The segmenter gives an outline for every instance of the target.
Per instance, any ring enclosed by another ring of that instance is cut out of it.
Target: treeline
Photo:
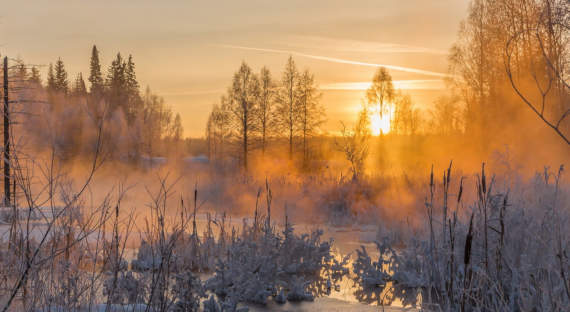
[[[470,5],[467,18],[462,22],[457,41],[450,52],[450,74],[455,92],[446,102],[440,103],[444,106],[458,99],[464,104],[463,112],[465,131],[488,139],[518,132],[505,125],[528,128],[529,123],[550,127],[554,131],[569,144],[568,138],[570,134],[570,98],[568,80],[570,52],[569,46],[570,14],[570,3],[566,0],[473,0]],[[535,114],[531,120],[523,118],[529,112]]]
[[[309,70],[299,71],[293,59],[290,56],[281,75],[281,80],[274,79],[269,71],[265,66],[256,74],[244,61],[235,74],[226,94],[222,96],[219,103],[214,105],[207,122],[206,131],[207,146],[209,158],[213,161],[219,161],[229,157],[239,160],[242,166],[247,169],[248,165],[248,157],[253,150],[258,149],[265,155],[269,142],[281,139],[286,140],[289,160],[300,150],[303,166],[307,166],[311,153],[310,139],[320,133],[320,127],[325,119],[325,111],[320,101],[321,94],[315,81],[314,76]]]
[[[470,3],[467,17],[461,24],[457,42],[450,49],[449,60],[448,93],[435,101],[423,118],[408,97],[394,90],[391,77],[385,69],[380,68],[374,76],[372,85],[366,92],[366,104],[354,127],[343,131],[341,150],[349,161],[354,176],[358,177],[364,170],[365,159],[368,155],[370,130],[377,133],[387,132],[382,127],[376,129],[386,117],[390,119],[389,126],[390,134],[427,135],[437,135],[429,141],[440,148],[453,147],[469,148],[468,152],[479,157],[487,157],[495,150],[514,145],[517,155],[533,154],[552,154],[556,160],[559,154],[564,160],[565,145],[570,143],[570,89],[569,85],[570,35],[570,2],[563,0],[475,0]],[[433,149],[412,137],[409,141],[411,154],[418,155],[434,153]],[[395,146],[386,147],[379,144],[378,158],[385,158]],[[470,140],[466,147],[464,138]]]
[[[141,93],[135,70],[135,62],[130,54],[126,59],[118,52],[105,73],[103,72],[98,49],[93,45],[89,67],[88,88],[82,72],[71,81],[61,58],[48,66],[47,81],[43,84],[39,71],[34,65],[30,69],[21,62],[16,68],[15,81],[24,81],[26,90],[33,90],[27,95],[35,98],[35,104],[22,105],[22,109],[30,112],[26,117],[24,131],[31,136],[34,146],[41,148],[52,147],[64,160],[80,155],[84,152],[91,152],[96,143],[95,133],[99,125],[103,123],[103,138],[106,155],[113,158],[131,161],[136,161],[145,156],[151,157],[171,155],[179,150],[183,141],[183,129],[180,115],[172,110],[162,98],[152,93],[149,87]]]

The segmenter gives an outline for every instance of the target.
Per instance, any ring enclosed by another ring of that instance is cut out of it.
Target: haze
[[[7,1],[0,17],[0,54],[24,59],[42,65],[42,77],[46,75],[47,65],[60,57],[64,60],[71,79],[79,72],[88,75],[88,59],[93,43],[99,47],[105,71],[116,53],[133,54],[141,87],[148,85],[181,115],[186,136],[203,136],[205,124],[213,103],[217,101],[231,81],[231,76],[243,59],[255,69],[265,65],[278,77],[289,55],[293,55],[300,68],[310,67],[323,92],[322,102],[327,111],[326,131],[338,131],[340,119],[349,122],[355,118],[365,91],[378,65],[385,65],[390,69],[396,85],[410,94],[420,109],[432,103],[445,86],[441,78],[447,71],[447,52],[457,36],[459,24],[467,9],[468,0],[406,1],[351,1],[349,8],[344,1],[170,1],[166,4],[158,1]]]

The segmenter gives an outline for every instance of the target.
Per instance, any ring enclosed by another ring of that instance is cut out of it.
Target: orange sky
[[[133,54],[142,87],[149,86],[182,114],[186,136],[202,136],[208,112],[230,83],[233,73],[244,59],[256,70],[266,64],[277,78],[289,54],[293,55],[299,67],[312,69],[323,92],[322,100],[327,110],[326,131],[337,131],[340,126],[339,120],[350,121],[354,119],[367,86],[377,66],[384,65],[389,68],[398,86],[410,94],[419,107],[427,107],[446,87],[441,80],[447,69],[447,51],[455,40],[460,21],[466,14],[468,0],[440,0],[300,1],[193,1],[189,0],[171,1],[130,0],[111,1],[38,0],[34,1],[9,1],[0,14],[0,54],[21,57],[29,63],[46,65],[60,57],[64,60],[72,80],[79,71],[87,76],[91,44],[98,44],[105,69],[116,53]]]

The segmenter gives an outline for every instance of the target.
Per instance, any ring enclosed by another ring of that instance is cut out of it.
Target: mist
[[[260,9],[266,17],[229,4],[214,18],[210,5],[176,4],[181,12],[189,6],[205,14],[187,22],[157,4],[146,3],[131,12],[168,11],[172,16],[146,37],[137,15],[130,27],[114,15],[128,12],[128,5],[117,8],[99,41],[62,44],[41,48],[16,41],[22,47],[2,49],[3,148],[0,217],[0,306],[6,311],[207,311],[365,310],[490,311],[565,310],[570,304],[570,228],[570,182],[566,168],[570,159],[569,6],[564,0],[472,0],[468,6],[456,4],[436,14],[426,6],[423,13],[407,4],[356,3],[349,9],[336,2],[320,12],[321,4],[266,4]],[[418,20],[429,21],[451,15],[454,27],[432,26],[419,30]],[[290,21],[277,28],[274,21],[298,15],[305,24]],[[39,24],[31,24],[18,32],[38,36]],[[254,20],[246,23],[236,16],[224,19],[230,9]],[[357,16],[366,17],[360,24],[335,31]],[[172,40],[192,31],[186,43],[177,46]],[[76,30],[84,37],[94,30],[82,24]],[[142,45],[116,43],[123,35]],[[73,19],[88,20],[93,13],[82,12]],[[191,94],[186,104],[172,96]],[[186,53],[187,44],[197,44],[193,53]],[[108,7],[103,3],[91,8],[96,11]],[[220,33],[238,26],[230,36]],[[214,26],[206,17],[222,21]]]

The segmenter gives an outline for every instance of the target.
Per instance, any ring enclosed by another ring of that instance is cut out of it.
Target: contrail
[[[295,51],[272,49],[250,47],[234,45],[230,45],[222,44],[221,47],[236,49],[256,51],[265,52],[294,55],[313,59],[326,61],[345,64],[364,66],[373,67],[384,67],[388,69],[399,71],[414,73],[432,76],[441,77],[448,77],[448,75],[443,73],[412,68],[392,65],[363,62],[330,57],[325,56],[313,55],[299,52]]]

